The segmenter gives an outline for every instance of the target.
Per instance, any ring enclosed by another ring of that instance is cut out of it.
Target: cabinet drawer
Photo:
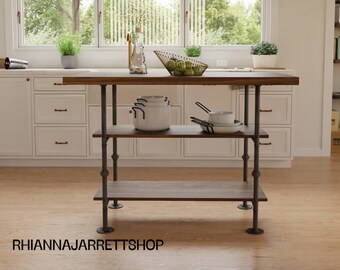
[[[264,130],[269,134],[269,138],[265,139],[260,139],[260,158],[287,158],[291,157],[291,128],[279,128],[263,127]],[[253,158],[254,149],[253,144],[251,140],[249,140],[249,157]],[[241,157],[243,153],[243,140],[239,140],[239,157]]]
[[[292,102],[291,95],[277,95],[265,94],[261,96],[260,104],[261,112],[260,116],[261,120],[261,124],[266,125],[290,125],[292,121]],[[254,95],[250,93],[249,98],[249,123],[252,124],[254,123]],[[239,115],[239,119],[243,122],[244,116],[244,95],[242,94],[238,97],[240,98]]]
[[[42,123],[53,123],[57,124],[64,123],[71,123],[75,124],[80,123],[82,124],[86,122],[85,116],[86,112],[85,95],[81,94],[69,95],[60,95],[40,94],[35,96],[35,123],[39,124]]]
[[[36,156],[66,156],[64,157],[73,156],[86,156],[86,131],[85,127],[36,127]]]
[[[59,77],[55,78],[42,78],[36,77],[38,78],[34,78],[34,90],[39,91],[85,91],[85,89],[86,89],[84,85],[54,85],[57,83],[62,83],[62,78]]]

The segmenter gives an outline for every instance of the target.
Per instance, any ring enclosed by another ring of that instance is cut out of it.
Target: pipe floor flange
[[[99,227],[96,231],[98,232],[96,233],[104,234],[113,232],[115,230],[111,227]]]
[[[123,208],[123,205],[118,203],[111,203],[113,204],[109,204],[108,207],[108,208],[113,209],[119,209]]]
[[[239,204],[238,207],[238,209],[245,210],[250,210],[254,208],[250,205],[248,204],[247,204]]]
[[[248,234],[259,235],[264,233],[264,230],[260,228],[255,228],[257,229],[253,228],[248,228],[246,231]]]

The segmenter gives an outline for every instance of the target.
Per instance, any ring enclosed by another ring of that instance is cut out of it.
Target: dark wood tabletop
[[[247,72],[215,72],[207,71],[201,76],[172,76],[165,70],[152,70],[147,73],[149,74],[129,74],[129,71],[120,70],[94,71],[83,72],[76,75],[72,75],[63,78],[63,84],[68,85],[299,85],[299,77],[275,72],[265,72],[261,71]]]

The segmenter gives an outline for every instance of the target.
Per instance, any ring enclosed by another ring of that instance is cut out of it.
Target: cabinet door
[[[281,158],[285,159],[291,157],[291,128],[271,127],[263,127],[264,130],[269,134],[269,138],[266,139],[262,138],[260,140],[260,158],[276,158],[280,159]],[[249,149],[248,149],[250,157],[253,158],[254,146],[251,140],[249,142]],[[239,140],[239,156],[241,157],[243,153],[243,140]]]
[[[144,139],[137,139],[137,157],[147,157],[151,158],[153,157],[157,158],[166,157],[177,157],[181,156],[181,139],[161,139],[157,138],[157,139],[146,138]],[[177,125],[181,124],[181,112],[180,107],[173,106],[171,113],[171,125]]]
[[[90,152],[90,156],[95,157],[101,157],[101,138],[93,138],[92,135],[95,131],[101,127],[101,110],[100,106],[89,106],[89,130]],[[130,157],[134,155],[134,150],[133,146],[135,141],[132,139],[119,138],[117,143],[118,153],[121,157]],[[117,124],[133,124],[133,115],[134,114],[130,113],[131,107],[117,107]],[[108,126],[112,125],[112,107],[107,107],[107,124]],[[108,155],[112,156],[112,138],[108,142]]]
[[[190,119],[191,115],[203,119],[208,119],[208,114],[198,107],[194,102],[199,101],[213,111],[231,111],[236,112],[236,92],[231,90],[229,86],[185,86],[185,124],[193,124]],[[184,139],[184,155],[188,157],[236,157],[236,139]]]
[[[30,81],[25,78],[0,78],[0,151],[0,155],[11,156],[27,156],[32,155],[32,142],[31,93]]]
[[[34,113],[35,111],[35,123],[42,124],[48,123],[55,124],[85,124],[86,120],[86,102],[85,100],[86,98],[84,94],[38,94],[34,96],[35,106]]]
[[[261,113],[260,117],[262,125],[290,125],[292,121],[292,96],[290,95],[263,94],[261,97]],[[254,107],[255,99],[254,94],[249,94],[249,124],[254,124]],[[241,94],[239,104],[240,104],[239,109],[239,114],[241,121],[244,119],[244,96],[245,95]]]
[[[36,141],[36,156],[49,156],[58,157],[56,156],[67,157],[72,156],[77,157],[86,156],[86,134],[85,127],[36,127],[35,133]]]

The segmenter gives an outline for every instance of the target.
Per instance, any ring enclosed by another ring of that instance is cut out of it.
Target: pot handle
[[[197,121],[195,122],[199,122],[203,125],[208,126],[213,126],[213,124],[207,121],[199,119],[199,118],[194,117],[190,117],[191,119]]]
[[[140,102],[140,101],[149,102],[145,99],[141,98],[137,98],[137,101]]]
[[[135,106],[140,105],[144,107],[145,107],[145,104],[138,102],[134,103]]]
[[[215,133],[213,127],[209,125],[204,122],[198,121],[195,119],[190,120],[194,123],[201,125],[205,127],[206,127],[208,133],[213,133],[213,134]]]
[[[207,113],[211,112],[212,111],[200,102],[196,101],[198,102],[195,102],[195,104]]]
[[[139,107],[132,107],[132,109],[134,112],[134,118],[138,117],[137,116],[137,112],[136,109],[139,110],[141,110],[143,114],[143,119],[145,119],[145,113],[143,109]]]

